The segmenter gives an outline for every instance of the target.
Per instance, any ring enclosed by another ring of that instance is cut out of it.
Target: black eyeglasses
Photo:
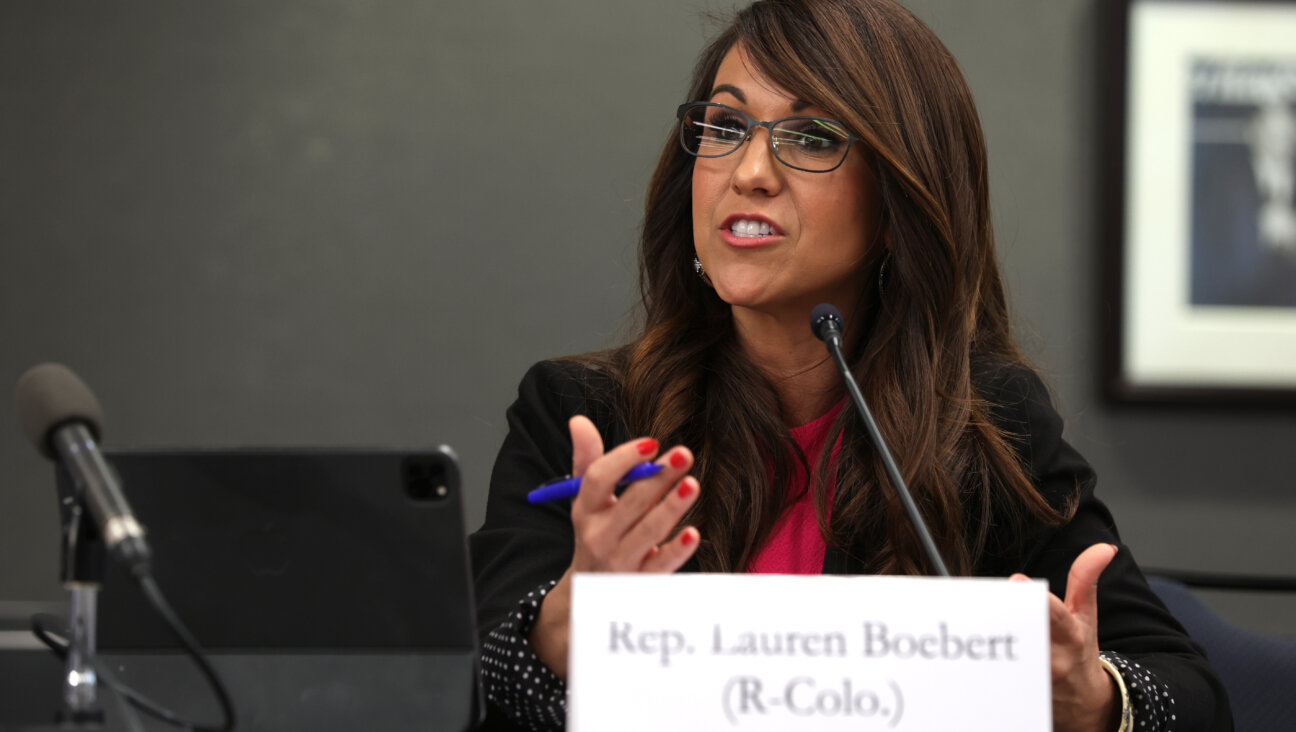
[[[765,127],[769,134],[769,145],[776,159],[791,168],[809,172],[829,172],[843,164],[852,142],[860,138],[848,132],[842,123],[827,118],[811,116],[793,116],[771,121],[759,121],[736,109],[722,104],[706,102],[694,102],[681,105],[677,110],[681,146],[691,155],[707,158],[721,157],[732,153],[751,137],[756,127]]]

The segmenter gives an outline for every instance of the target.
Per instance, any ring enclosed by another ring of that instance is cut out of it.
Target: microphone
[[[865,424],[875,448],[882,459],[892,487],[904,506],[913,527],[937,576],[950,577],[949,573],[925,523],[903,479],[875,420],[851,372],[842,352],[843,344],[842,337],[843,321],[839,311],[830,304],[823,303],[816,306],[811,313],[811,328],[816,337],[825,342],[852,399]]]
[[[67,367],[53,363],[44,363],[33,367],[21,376],[15,388],[14,397],[19,420],[23,430],[42,455],[65,466],[83,495],[108,550],[138,578],[150,573],[150,552],[143,529],[134,516],[123,494],[118,477],[106,461],[96,443],[101,433],[102,412],[98,401],[86,385]]]
[[[825,342],[831,348],[841,348],[842,343],[841,334],[843,323],[840,313],[832,304],[822,303],[812,309],[811,318],[812,331],[818,339]]]

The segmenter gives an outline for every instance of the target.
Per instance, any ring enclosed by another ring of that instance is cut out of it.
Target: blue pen
[[[535,504],[549,501],[566,499],[575,497],[579,492],[582,481],[580,477],[565,477],[548,482],[529,492],[527,497],[529,502]],[[663,466],[656,463],[642,463],[635,466],[623,477],[617,486],[623,486],[635,481],[644,479],[655,475],[661,471]]]

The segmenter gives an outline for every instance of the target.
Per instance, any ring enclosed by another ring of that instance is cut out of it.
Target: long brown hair
[[[843,122],[859,137],[873,168],[881,215],[881,246],[870,247],[872,272],[889,256],[884,291],[872,280],[862,283],[856,318],[867,331],[847,357],[952,573],[970,574],[986,550],[991,521],[1058,523],[1063,517],[1040,497],[972,381],[974,362],[1018,363],[994,252],[984,142],[973,100],[955,60],[930,29],[892,0],[762,0],[742,11],[702,53],[686,101],[707,99],[723,56],[740,43],[763,76]],[[783,482],[814,459],[819,466],[813,491],[821,527],[830,545],[852,552],[860,568],[879,573],[922,573],[930,569],[899,503],[880,482],[886,474],[852,408],[844,410],[834,422],[822,456],[801,456],[780,416],[778,396],[761,371],[744,356],[735,338],[730,310],[692,271],[691,175],[693,162],[672,135],[666,142],[649,188],[639,256],[644,322],[639,338],[598,358],[622,385],[625,420],[631,432],[689,446],[698,457],[694,471],[704,489],[684,521],[700,528],[699,567],[707,571],[743,571],[789,502]],[[831,514],[826,504],[829,448],[842,435]]]

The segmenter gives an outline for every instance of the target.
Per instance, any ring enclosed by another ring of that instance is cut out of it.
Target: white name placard
[[[568,728],[580,732],[647,730],[1051,730],[1051,697],[1047,583],[990,579],[682,574],[676,575],[579,574],[574,577],[570,643]]]

